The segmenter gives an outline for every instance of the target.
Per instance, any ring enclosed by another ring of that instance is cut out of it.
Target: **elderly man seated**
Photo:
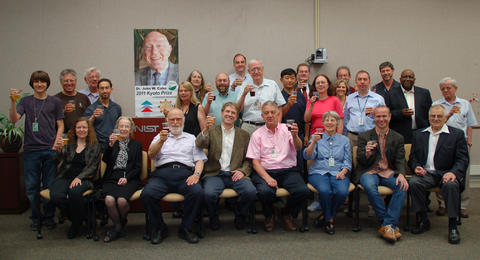
[[[429,121],[431,126],[414,132],[409,163],[410,168],[414,171],[414,175],[410,181],[413,211],[417,213],[417,225],[412,231],[413,234],[420,234],[430,229],[430,223],[427,213],[426,198],[427,190],[433,187],[440,186],[442,190],[442,194],[445,201],[447,211],[449,218],[449,232],[448,239],[449,243],[456,244],[460,242],[460,235],[457,228],[456,219],[458,215],[460,190],[464,185],[464,180],[465,174],[469,161],[469,157],[467,147],[467,143],[462,130],[446,125],[447,117],[445,109],[442,105],[434,105],[430,108],[429,115]]]
[[[198,238],[192,231],[192,225],[203,200],[203,191],[199,181],[202,170],[207,157],[201,148],[196,147],[195,143],[196,137],[183,131],[184,121],[184,117],[183,112],[179,109],[173,109],[168,114],[168,124],[171,131],[163,130],[153,139],[148,151],[148,155],[155,160],[155,164],[156,170],[151,173],[148,183],[146,184],[141,196],[142,201],[145,207],[152,230],[151,243],[156,244],[160,243],[168,234],[166,226],[162,218],[162,213],[160,201],[167,193],[171,192],[180,193],[185,197],[184,206],[184,214],[180,228],[178,232],[179,237],[190,243],[198,243]]]

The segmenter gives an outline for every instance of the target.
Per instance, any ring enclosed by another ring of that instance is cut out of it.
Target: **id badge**
[[[330,167],[331,167],[335,166],[335,161],[333,157],[330,157],[328,161]]]
[[[277,153],[275,148],[273,148],[272,151],[271,157],[273,158],[277,158]]]
[[[32,125],[32,131],[34,132],[38,132],[39,128],[38,122],[33,122]]]
[[[360,117],[359,122],[358,121],[359,126],[363,126],[364,122],[363,121],[363,117]]]

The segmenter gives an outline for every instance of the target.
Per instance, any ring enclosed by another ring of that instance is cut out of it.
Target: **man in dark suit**
[[[375,85],[371,90],[375,92],[383,97],[388,107],[390,100],[389,102],[390,94],[391,90],[400,87],[400,83],[394,80],[393,76],[394,72],[394,67],[392,63],[388,61],[385,61],[379,65],[379,69],[382,79],[382,81]]]
[[[440,105],[435,105],[430,108],[429,115],[430,127],[414,132],[413,137],[412,148],[409,161],[409,165],[415,174],[410,180],[412,199],[412,205],[413,211],[417,213],[418,224],[412,231],[412,233],[419,234],[430,229],[430,223],[428,219],[426,203],[426,194],[428,189],[437,186],[441,186],[442,192],[449,218],[449,232],[448,239],[449,243],[456,244],[460,242],[460,235],[457,228],[456,219],[458,215],[460,191],[464,184],[464,177],[469,161],[467,146],[463,131],[446,125],[446,118],[445,109]]]
[[[248,147],[250,136],[246,131],[234,126],[239,114],[239,108],[237,104],[232,102],[228,102],[223,105],[221,112],[222,118],[222,124],[213,126],[215,119],[209,116],[207,118],[207,126],[198,136],[196,140],[196,145],[201,148],[208,149],[208,160],[205,165],[203,177],[204,193],[205,202],[207,206],[210,220],[209,225],[212,230],[218,230],[220,227],[217,210],[217,201],[219,196],[225,188],[233,188],[239,195],[238,203],[235,206],[235,226],[238,230],[244,228],[245,219],[249,212],[250,207],[256,198],[256,190],[249,177],[251,170],[251,161],[245,158]]]
[[[166,36],[158,31],[152,31],[146,35],[143,42],[142,53],[149,67],[142,68],[135,72],[135,86],[148,85],[167,85],[168,82],[173,81],[178,84],[179,79],[178,74],[178,65],[171,63],[169,60],[172,48]]]
[[[401,237],[398,226],[398,220],[400,216],[408,187],[408,183],[404,177],[405,171],[405,154],[403,137],[393,130],[389,129],[389,124],[391,116],[388,106],[377,106],[374,111],[375,128],[359,134],[357,155],[358,165],[355,171],[354,180],[355,184],[359,182],[364,188],[371,204],[381,225],[378,234],[388,241],[394,243]],[[393,190],[393,194],[388,207],[384,204],[383,200],[378,191],[378,185],[386,186]]]
[[[415,75],[413,71],[409,69],[403,70],[400,77],[401,87],[393,88],[390,89],[390,100],[387,106],[391,109],[392,119],[390,123],[390,128],[401,134],[404,138],[406,144],[412,143],[412,134],[414,130],[424,128],[429,126],[428,115],[428,111],[432,103],[431,96],[429,90],[414,85],[415,81]]]

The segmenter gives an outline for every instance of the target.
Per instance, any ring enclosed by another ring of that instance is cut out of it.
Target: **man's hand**
[[[414,114],[412,109],[407,108],[403,108],[401,112],[403,117],[408,118],[409,118]]]
[[[244,96],[245,96],[254,88],[253,86],[249,84],[250,85],[246,85],[242,94]]]
[[[290,95],[288,99],[288,103],[291,105],[295,105],[293,104],[297,103],[297,99],[296,96]]]
[[[422,176],[426,175],[427,171],[422,167],[421,166],[417,166],[414,171],[414,173],[418,176]]]
[[[375,143],[371,141],[368,141],[365,147],[366,154],[364,155],[368,158],[372,155],[372,151],[378,146],[378,144],[376,141]]]
[[[189,187],[190,186],[197,184],[200,178],[198,175],[194,174],[193,174],[187,178],[186,183]]]
[[[406,179],[403,175],[404,174],[399,174],[396,180],[396,184],[397,186],[400,182],[400,189],[404,191],[407,191],[409,187],[408,181]]]
[[[290,132],[291,132],[292,136],[298,136],[298,127],[296,123],[293,123],[292,126],[292,128]]]
[[[214,93],[213,92],[209,92],[207,98],[207,103],[210,104],[212,103],[215,97]]]
[[[233,171],[232,172],[232,181],[236,182],[237,181],[243,178],[246,175],[242,172],[237,170]]]
[[[241,86],[243,82],[241,78],[237,78],[233,81],[232,86],[233,90],[234,89],[239,86]]]
[[[341,171],[337,173],[336,178],[338,180],[343,180],[345,177],[345,172],[346,171],[342,170]]]
[[[373,117],[374,108],[372,107],[367,107],[366,106],[365,111],[366,116],[370,116],[371,114]]]
[[[71,103],[67,103],[64,108],[64,112],[67,113],[73,112],[75,108],[75,105]]]
[[[69,186],[69,189],[75,188],[74,187],[82,184],[81,180],[78,178],[74,178]]]
[[[444,174],[442,178],[443,182],[444,183],[448,183],[446,182],[453,181],[451,182],[455,181],[456,178],[455,174],[451,172],[446,172],[448,173]]]
[[[93,111],[92,117],[96,118],[102,116],[103,114],[103,109],[97,108]]]
[[[168,132],[169,134],[168,130],[162,130],[160,133],[160,141],[163,143],[166,141],[168,137]]]
[[[276,180],[269,176],[265,179],[265,180],[267,184],[271,187],[279,189],[278,188],[278,184]]]

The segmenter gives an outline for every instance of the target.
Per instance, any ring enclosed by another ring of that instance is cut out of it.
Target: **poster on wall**
[[[179,81],[178,60],[178,29],[134,29],[134,55],[135,59],[134,63],[135,83],[135,113],[136,117],[165,117],[162,111],[171,109],[174,106],[177,95]]]

